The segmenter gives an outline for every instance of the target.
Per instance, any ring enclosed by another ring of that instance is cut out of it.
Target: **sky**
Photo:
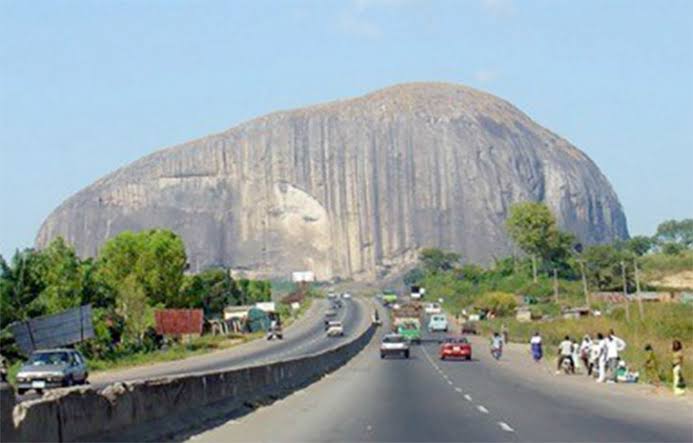
[[[661,220],[693,217],[693,1],[581,0],[470,0],[432,1],[414,0],[216,1],[198,0],[50,1],[0,0],[0,254],[8,258],[17,248],[31,247],[41,223],[62,201],[100,177],[155,150],[220,131],[264,113],[359,95],[390,85],[413,81],[439,81],[465,84],[501,96],[587,153],[612,183],[625,210],[631,235],[652,234]]]

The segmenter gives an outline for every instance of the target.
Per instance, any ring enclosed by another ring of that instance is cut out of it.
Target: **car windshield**
[[[27,363],[32,366],[51,365],[55,365],[68,364],[69,360],[69,356],[67,352],[45,352],[33,354],[30,358]]]
[[[385,336],[383,340],[384,343],[401,343],[403,340],[404,339],[400,336]]]
[[[445,321],[445,317],[441,316],[434,316],[433,319],[433,321],[440,322]]]
[[[456,344],[462,344],[467,343],[467,339],[465,338],[455,338],[454,337],[445,339],[446,344],[447,343]]]

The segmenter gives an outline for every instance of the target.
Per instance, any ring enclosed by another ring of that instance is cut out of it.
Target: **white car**
[[[424,310],[426,315],[435,315],[440,314],[442,313],[442,309],[439,303],[427,303]]]
[[[329,337],[344,336],[344,330],[341,321],[330,321],[327,326],[327,336]]]
[[[383,338],[380,348],[380,355],[381,360],[390,355],[397,355],[408,359],[410,355],[409,345],[406,339],[402,336],[398,334],[386,334]]]

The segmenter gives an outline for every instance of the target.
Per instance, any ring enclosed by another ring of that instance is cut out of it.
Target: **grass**
[[[684,380],[693,380],[693,305],[648,303],[644,305],[644,321],[639,318],[637,305],[631,305],[631,321],[626,323],[623,307],[618,307],[608,316],[592,317],[576,320],[558,319],[526,323],[517,322],[513,317],[480,322],[480,331],[486,335],[499,330],[504,322],[508,327],[510,341],[528,343],[532,334],[537,330],[541,334],[548,354],[552,355],[563,337],[567,335],[578,340],[588,333],[594,338],[597,332],[608,333],[609,329],[614,329],[615,333],[626,341],[627,347],[623,354],[624,359],[632,370],[642,370],[645,357],[644,346],[651,343],[658,360],[660,381],[671,382],[671,347],[673,338],[683,342],[685,360],[684,367]]]

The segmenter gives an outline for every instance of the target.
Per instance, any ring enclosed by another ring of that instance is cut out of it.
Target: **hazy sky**
[[[395,83],[411,81],[443,81],[467,84],[509,100],[541,124],[568,139],[593,158],[612,183],[626,211],[631,234],[651,234],[662,219],[693,217],[693,1],[577,1],[489,0],[419,1],[415,0],[307,1],[56,1],[0,0],[0,253],[7,257],[16,248],[30,246],[42,221],[63,200],[105,174],[154,150],[225,129],[267,112],[362,94]]]

